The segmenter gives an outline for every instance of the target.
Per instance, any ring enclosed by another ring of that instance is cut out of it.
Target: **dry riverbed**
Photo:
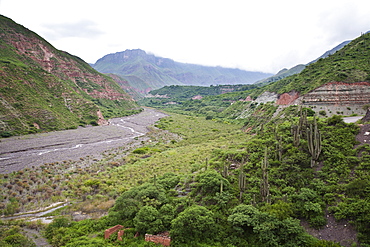
[[[127,145],[131,145],[136,142],[138,143],[142,141],[142,137],[149,131],[148,127],[152,125],[161,118],[166,116],[165,114],[153,109],[145,108],[143,112],[135,115],[110,120],[110,125],[84,128],[46,133],[22,136],[1,139],[0,144],[0,173],[9,173],[26,168],[36,167],[46,163],[55,162],[60,162],[66,160],[77,160],[87,156],[101,158],[101,154],[107,150]]]

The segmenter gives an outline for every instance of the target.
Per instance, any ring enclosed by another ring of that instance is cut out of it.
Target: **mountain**
[[[281,70],[276,74],[270,77],[264,79],[257,82],[257,84],[266,85],[282,79],[292,75],[300,73],[306,66],[307,65],[300,64],[288,69],[285,68]]]
[[[328,57],[319,59],[318,61],[310,64],[300,73],[281,80],[266,87],[267,91],[281,93],[286,93],[294,90],[302,94],[308,93],[308,92],[329,82],[339,82],[350,83],[368,81],[370,80],[370,66],[369,62],[370,52],[370,32],[369,34],[365,34],[352,41],[337,52]]]
[[[274,102],[278,105],[300,105],[310,108],[318,114],[323,116],[342,115],[350,115],[354,114],[363,115],[370,104],[370,65],[369,61],[370,55],[370,33],[367,33],[350,42],[338,51],[331,55],[320,59],[306,66],[304,70],[299,73],[274,82],[251,92],[250,97],[258,103],[265,102]]]
[[[225,84],[249,84],[272,75],[267,73],[246,71],[238,69],[215,67],[211,67],[192,64],[180,63],[167,58],[158,57],[139,49],[128,50],[107,55],[100,59],[92,66],[101,73],[111,73],[119,75],[128,81],[131,86],[138,92],[143,95],[152,90],[160,88],[164,86],[177,85],[184,85],[205,86]]]
[[[312,61],[307,64],[300,64],[293,67],[289,69],[284,68],[275,75],[272,76],[259,81],[256,83],[262,83],[260,84],[265,85],[274,82],[292,75],[297,74],[304,70],[304,68],[308,65],[317,61],[322,58],[325,58],[333,54],[343,48],[343,47],[351,42],[351,40],[349,40],[341,43],[332,49],[328,51],[327,51],[322,55],[316,59]]]
[[[138,108],[137,104],[131,98],[113,79],[98,72],[78,57],[56,49],[46,41],[35,33],[5,17],[0,15],[0,133],[2,137],[14,135],[71,128],[75,128],[80,125],[104,123],[104,118],[125,115]]]
[[[196,114],[202,116],[211,117],[246,119],[252,123],[258,124],[272,117],[258,119],[260,108],[256,108],[263,103],[274,103],[269,105],[280,109],[292,105],[300,105],[310,109],[318,115],[325,116],[340,115],[363,115],[370,104],[370,33],[363,35],[349,43],[333,54],[308,65],[299,73],[270,83],[266,85],[253,84],[248,88],[243,88],[244,91],[235,91],[219,95],[209,93],[212,88],[208,88],[207,94],[194,88],[190,90],[179,87],[165,87],[158,90],[152,91],[152,97],[144,99],[140,102],[148,106],[160,108],[170,111]],[[278,75],[283,76],[289,70],[281,70]],[[255,113],[256,121],[249,120]],[[193,101],[195,95],[200,95],[204,98],[198,97]],[[183,95],[188,96],[185,100]],[[298,65],[296,69],[301,69]]]
[[[345,41],[341,43],[332,49],[328,51],[327,51],[322,55],[316,59],[307,64],[308,65],[317,61],[322,58],[325,58],[331,55],[332,55],[341,49],[352,41],[353,40],[349,40]]]

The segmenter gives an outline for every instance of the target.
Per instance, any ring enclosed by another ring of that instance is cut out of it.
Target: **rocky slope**
[[[57,50],[46,41],[36,34],[6,17],[0,15],[0,132],[2,136],[37,132],[43,130],[45,131],[77,127],[79,125],[103,123],[104,118],[128,113],[132,110],[137,108],[136,104],[128,94],[120,88],[120,86],[109,77],[99,73],[82,60],[65,52]]]
[[[366,112],[367,107],[370,102],[370,83],[368,82],[349,83],[337,82],[330,82],[319,87],[306,94],[300,96],[298,92],[293,91],[279,95],[275,94],[276,100],[276,104],[281,105],[286,105],[297,104],[309,107],[321,115],[330,116],[334,114],[349,115],[355,114],[364,115]]]
[[[300,104],[311,108],[322,115],[327,115],[340,114],[344,115],[359,114],[365,114],[367,108],[370,104],[370,65],[369,61],[370,55],[370,33],[367,33],[354,40],[335,53],[325,58],[319,60],[309,65],[300,73],[275,82],[268,85],[255,91],[252,95],[257,101],[265,102],[272,101],[279,105],[283,105]]]
[[[128,50],[107,55],[100,59],[92,66],[99,71],[103,73],[112,73],[117,74],[126,79],[135,90],[141,94],[145,94],[152,90],[171,85],[189,85],[204,86],[228,84],[249,84],[272,75],[266,73],[245,71],[238,69],[234,69],[218,67],[210,67],[176,62],[170,59],[159,57],[149,54],[142,50],[137,49],[135,50]]]

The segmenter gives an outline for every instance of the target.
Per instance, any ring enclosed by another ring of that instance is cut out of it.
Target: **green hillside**
[[[326,58],[320,59],[316,62],[309,65],[300,73],[283,79],[271,84],[261,90],[280,93],[279,94],[288,92],[295,90],[303,94],[308,92],[328,82],[345,82],[350,83],[355,82],[370,81],[370,64],[369,60],[370,54],[370,33],[367,33],[354,40],[332,55],[331,55]]]
[[[57,50],[36,34],[5,17],[0,16],[0,130],[1,136],[5,136],[72,128],[89,124],[97,125],[99,120],[98,111],[102,112],[105,118],[128,114],[137,107],[130,97],[110,78],[97,72],[81,59],[62,51]]]
[[[363,35],[349,43],[333,54],[319,60],[306,66],[304,69],[298,66],[289,70],[283,70],[274,77],[269,77],[272,81],[253,84],[253,87],[244,88],[243,91],[232,92],[220,95],[207,95],[201,99],[194,100],[190,98],[181,98],[172,97],[173,93],[176,95],[176,89],[172,92],[165,92],[171,97],[167,98],[147,98],[141,102],[146,105],[180,113],[193,114],[199,116],[206,116],[210,118],[226,118],[230,120],[241,119],[238,121],[246,121],[247,126],[251,124],[256,125],[263,122],[258,113],[261,108],[266,108],[267,105],[263,106],[256,102],[250,101],[257,98],[264,92],[273,92],[281,94],[293,91],[297,91],[302,95],[311,91],[324,84],[331,82],[341,82],[350,83],[370,81],[370,33]],[[166,87],[155,91],[153,94],[161,93],[177,88]],[[289,73],[295,69],[301,70],[300,73],[286,77],[283,73]],[[277,107],[270,103],[271,110]],[[285,77],[279,80],[279,76]],[[249,101],[245,100],[249,95]]]

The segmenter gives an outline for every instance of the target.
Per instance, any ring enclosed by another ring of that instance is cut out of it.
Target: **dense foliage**
[[[191,117],[173,116],[169,119],[162,119],[157,126],[183,135],[183,140],[172,143],[164,153],[168,155],[175,154],[172,159],[184,157],[196,151],[182,152],[184,146],[213,143],[213,149],[204,149],[207,159],[201,163],[185,161],[177,166],[188,166],[192,169],[179,173],[174,170],[158,176],[152,173],[148,182],[133,187],[120,195],[106,217],[93,221],[87,220],[76,223],[64,220],[69,223],[62,226],[49,225],[47,232],[53,230],[53,241],[72,246],[75,241],[89,243],[102,241],[102,231],[119,223],[131,229],[121,242],[104,240],[106,244],[132,246],[146,246],[142,239],[145,232],[154,234],[166,231],[170,232],[173,246],[340,246],[336,243],[317,239],[307,234],[299,222],[304,221],[308,222],[312,228],[320,229],[327,224],[327,214],[334,215],[336,219],[351,220],[358,231],[358,238],[364,247],[369,243],[368,218],[370,182],[369,165],[370,149],[367,144],[354,147],[357,143],[354,136],[358,133],[358,125],[346,124],[337,116],[325,119],[319,119],[298,113],[296,108],[286,110],[286,119],[277,118],[255,131],[256,135],[250,136],[240,132],[223,132],[224,138],[234,140],[218,147],[214,145],[220,137],[204,136],[200,139],[190,138],[192,131],[186,123],[190,124],[196,121],[205,125],[214,121]],[[316,163],[312,163],[313,155],[308,148],[309,142],[307,129],[314,125],[322,135],[321,149]],[[85,239],[87,233],[79,229],[85,229],[90,232],[97,232],[97,238]],[[139,232],[141,237],[133,238],[134,232]],[[158,154],[153,153],[151,159],[155,160]],[[142,169],[149,163],[141,163]],[[297,112],[289,117],[289,112]],[[223,124],[224,128],[233,125]]]
[[[0,246],[5,247],[36,247],[36,245],[29,239],[25,236],[24,235],[20,227],[18,226],[1,226],[1,223],[0,225]]]

